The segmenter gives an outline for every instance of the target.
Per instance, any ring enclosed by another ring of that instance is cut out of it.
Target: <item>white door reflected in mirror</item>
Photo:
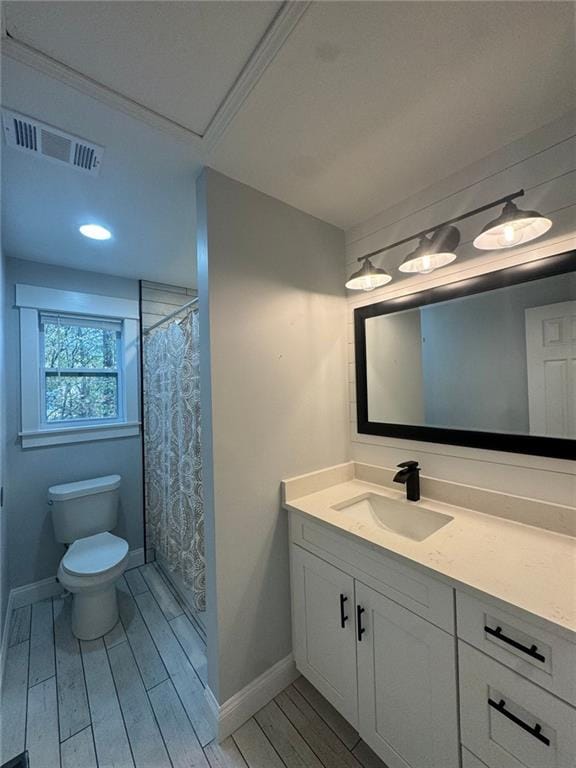
[[[527,365],[530,433],[567,437],[576,435],[576,300],[527,309],[526,314]]]

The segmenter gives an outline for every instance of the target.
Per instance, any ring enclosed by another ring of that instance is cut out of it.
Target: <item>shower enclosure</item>
[[[201,623],[205,602],[204,520],[202,475],[199,376],[199,333],[197,299],[191,299],[143,329],[142,367],[144,434],[145,509],[147,554],[153,549],[153,557]],[[143,299],[144,318],[146,309]]]

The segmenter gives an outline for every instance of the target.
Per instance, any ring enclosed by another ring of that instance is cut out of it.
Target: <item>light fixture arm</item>
[[[416,239],[419,239],[446,226],[453,224],[521,197],[526,193],[523,188],[514,193],[500,198],[492,202],[440,223],[404,238],[396,242],[357,258],[357,262],[361,262],[375,256]]]

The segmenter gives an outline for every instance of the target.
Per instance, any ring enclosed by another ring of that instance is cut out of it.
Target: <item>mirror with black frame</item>
[[[576,459],[576,252],[570,252],[364,307],[355,310],[358,432]]]

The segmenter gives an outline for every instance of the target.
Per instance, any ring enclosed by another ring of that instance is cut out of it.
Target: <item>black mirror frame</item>
[[[357,430],[359,434],[393,437],[403,439],[461,446],[573,460],[576,459],[576,440],[561,438],[488,432],[369,421],[368,412],[366,354],[366,319],[412,308],[416,308],[535,280],[545,277],[576,271],[576,251],[572,250],[524,264],[507,268],[396,298],[357,308],[354,313],[355,354],[357,405]]]

